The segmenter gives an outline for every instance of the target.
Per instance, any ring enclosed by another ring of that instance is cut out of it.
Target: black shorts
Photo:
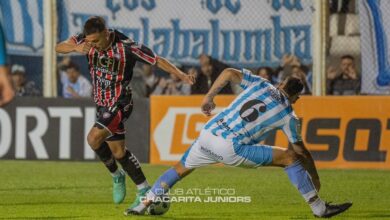
[[[133,100],[124,104],[123,103],[117,104],[111,107],[97,106],[96,119],[94,127],[100,128],[101,129],[105,129],[110,132],[111,135],[105,140],[109,141],[122,140],[125,138],[125,129],[124,122],[128,119],[131,114],[133,107]]]

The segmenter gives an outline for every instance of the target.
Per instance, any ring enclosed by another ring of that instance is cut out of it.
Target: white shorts
[[[207,130],[202,130],[199,137],[195,141],[190,148],[186,151],[181,160],[181,162],[187,169],[195,168],[217,163],[222,163],[230,166],[253,167],[257,167],[272,164],[272,147],[265,145],[244,145],[236,144],[231,141],[218,136],[216,136]]]

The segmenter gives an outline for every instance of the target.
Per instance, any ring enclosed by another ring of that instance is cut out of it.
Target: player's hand
[[[84,43],[79,44],[75,46],[75,52],[77,52],[83,54],[88,54],[92,46],[90,43],[88,43],[84,42]]]
[[[197,77],[193,74],[191,74],[191,73],[187,75],[188,74],[183,73],[180,75],[180,79],[184,82],[188,84],[192,85],[194,84],[196,80],[194,79]]]
[[[188,72],[189,75],[192,75],[196,78],[198,75],[199,74],[196,68],[193,67],[189,69]]]
[[[212,110],[214,110],[216,106],[212,98],[211,98],[207,96],[205,96],[205,98],[203,100],[201,107],[202,112],[206,115],[208,116],[212,116],[211,115]]]

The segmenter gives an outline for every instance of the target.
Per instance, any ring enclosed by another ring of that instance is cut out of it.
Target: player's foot
[[[342,213],[348,209],[352,206],[352,203],[350,202],[345,203],[336,205],[337,204],[333,205],[329,203],[327,203],[325,204],[326,208],[324,214],[320,215],[321,216],[315,215],[315,217],[322,218],[330,218],[341,213]]]
[[[125,185],[126,176],[123,170],[120,170],[119,174],[113,177],[113,200],[115,204],[118,204],[122,203],[126,195],[126,183]]]
[[[150,186],[144,188],[139,190],[136,197],[135,201],[130,205],[128,209],[125,210],[124,215],[128,216],[129,215],[144,215],[145,212],[147,207],[142,203],[143,199],[144,199],[147,193],[151,188]]]

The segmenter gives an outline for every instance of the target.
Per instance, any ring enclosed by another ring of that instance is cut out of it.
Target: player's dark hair
[[[345,59],[349,59],[353,61],[354,61],[354,57],[352,55],[346,54],[348,55],[343,55],[341,58],[341,60]]]
[[[301,93],[304,87],[304,85],[302,81],[298,78],[290,76],[285,79],[285,84],[283,88],[284,91],[290,96],[296,95]]]
[[[94,17],[90,17],[85,23],[84,26],[83,33],[85,36],[96,33],[99,33],[105,30],[106,28],[106,24],[104,18],[99,16],[92,16]]]
[[[72,69],[76,69],[74,70],[79,71],[79,66],[76,64],[72,62],[71,62],[66,66],[65,70]]]

